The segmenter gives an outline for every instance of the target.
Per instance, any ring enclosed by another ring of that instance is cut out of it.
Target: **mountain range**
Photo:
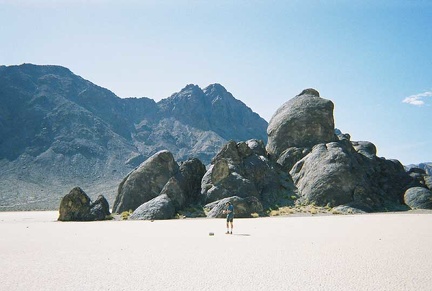
[[[267,140],[267,122],[231,94],[221,84],[212,84],[203,89],[196,85],[191,84],[167,98],[157,102],[149,98],[120,98],[112,92],[78,76],[65,67],[24,64],[17,66],[0,66],[0,210],[57,209],[62,196],[75,186],[79,186],[92,196],[102,194],[112,203],[120,182],[127,174],[156,152],[166,149],[173,153],[177,161],[183,161],[190,157],[197,157],[206,165],[228,140],[238,141],[252,139]]]
[[[406,165],[405,168],[408,171],[413,168],[416,168],[423,169],[427,175],[432,176],[432,162],[425,162],[427,163],[414,164]]]

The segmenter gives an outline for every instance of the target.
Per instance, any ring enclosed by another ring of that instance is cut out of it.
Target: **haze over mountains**
[[[230,140],[267,139],[267,122],[240,101],[234,98],[222,85],[214,84],[202,89],[195,85],[188,85],[179,92],[158,102],[148,98],[120,98],[107,89],[98,86],[74,74],[66,68],[58,66],[41,66],[26,64],[18,66],[0,66],[0,210],[45,209],[57,209],[62,196],[75,186],[81,186],[89,195],[104,194],[111,203],[118,185],[125,175],[154,153],[166,148],[173,153],[178,162],[195,156],[207,164],[225,143]]]

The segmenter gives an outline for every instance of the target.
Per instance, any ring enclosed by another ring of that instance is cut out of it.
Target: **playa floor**
[[[432,290],[432,213],[394,214],[396,213],[344,216],[279,217],[248,219],[235,219],[234,235],[225,235],[225,223],[223,219],[193,219],[153,221],[56,222],[58,212],[0,212],[0,289],[5,290]],[[214,232],[215,236],[209,236],[209,232]]]

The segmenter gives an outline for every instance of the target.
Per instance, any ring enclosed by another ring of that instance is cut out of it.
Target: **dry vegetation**
[[[279,216],[300,215],[314,215],[321,214],[319,215],[328,214],[332,214],[331,209],[331,207],[321,207],[313,205],[307,205],[303,206],[297,205],[299,206],[290,206],[280,207],[276,209],[272,209],[267,211],[267,215],[270,216]]]
[[[269,209],[262,213],[251,213],[251,218],[267,217],[278,216],[291,216],[289,215],[298,216],[321,215],[338,214],[342,214],[335,211],[329,206],[323,207],[312,205],[297,205],[293,206],[275,207],[275,209]],[[177,212],[174,219],[181,219],[202,217],[206,217],[209,210],[200,206],[192,206]],[[120,214],[113,215],[115,220],[127,220],[132,213],[131,209],[130,211],[125,211]]]

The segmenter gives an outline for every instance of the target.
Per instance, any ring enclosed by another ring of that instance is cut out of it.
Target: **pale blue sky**
[[[369,140],[378,147],[378,156],[398,159],[405,164],[431,161],[432,135],[430,130],[432,105],[432,1],[232,1],[170,1],[38,0],[10,1],[0,0],[0,64],[9,65],[26,63],[63,65],[71,69],[74,73],[111,90],[120,97],[144,96],[159,100],[167,97],[191,83],[204,87],[212,83],[219,83],[268,121],[279,106],[305,89],[311,87],[317,89],[323,97],[334,101],[336,127],[351,135],[353,140]]]

